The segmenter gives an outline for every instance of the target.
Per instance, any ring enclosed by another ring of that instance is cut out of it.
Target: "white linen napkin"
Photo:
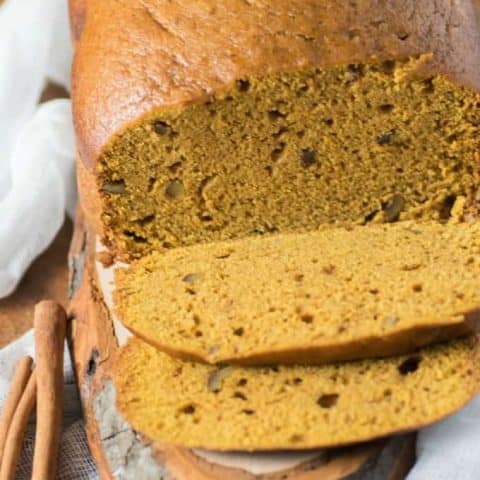
[[[67,0],[7,0],[0,8],[0,298],[9,295],[13,291],[31,262],[49,245],[63,223],[65,211],[73,212],[76,194],[74,176],[75,145],[71,117],[71,109],[69,100],[56,100],[37,106],[43,88],[49,78],[61,83],[69,89],[71,48],[68,31]]]

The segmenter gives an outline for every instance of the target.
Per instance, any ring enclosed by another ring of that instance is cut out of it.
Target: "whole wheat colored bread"
[[[72,21],[77,39],[73,79],[74,114],[79,150],[78,174],[82,203],[89,219],[113,251],[127,257],[143,255],[153,250],[275,232],[315,230],[321,223],[388,221],[400,219],[449,219],[453,207],[457,211],[473,199],[479,172],[480,30],[473,0],[450,1],[380,0],[349,2],[305,0],[158,1],[72,0]]]
[[[117,407],[133,427],[154,441],[191,447],[199,447],[220,450],[254,450],[318,448],[349,444],[423,426],[440,419],[464,405],[478,390],[480,378],[478,366],[480,351],[478,342],[474,337],[423,349],[412,355],[315,367],[218,367],[174,359],[136,338],[121,350],[116,366]]]
[[[307,234],[283,234],[174,249],[150,255],[135,263],[130,269],[117,271],[115,303],[118,316],[128,328],[152,344],[172,355],[215,363],[227,362],[248,364],[299,363],[315,364],[337,360],[381,356],[411,351],[420,346],[464,334],[480,324],[480,222],[447,225],[400,222],[392,225],[329,229]]]

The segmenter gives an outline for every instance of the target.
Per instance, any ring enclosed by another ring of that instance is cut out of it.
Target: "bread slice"
[[[117,314],[127,327],[150,343],[175,356],[214,363],[224,362],[255,365],[281,363],[319,364],[332,361],[405,353],[421,346],[463,334],[479,322],[480,292],[480,222],[454,225],[402,223],[364,227],[327,229],[313,233],[292,235],[278,235],[175,249],[146,257],[128,269],[117,272],[115,298]]]
[[[315,367],[218,367],[174,359],[138,339],[133,339],[120,352],[116,367],[117,407],[134,428],[152,440],[170,444],[219,450],[253,450],[322,448],[354,443],[420,427],[436,421],[462,407],[478,391],[480,379],[480,351],[477,339],[473,337],[423,349],[412,355]]]

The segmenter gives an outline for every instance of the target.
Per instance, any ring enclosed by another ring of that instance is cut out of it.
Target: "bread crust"
[[[397,0],[358,2],[355,7],[348,2],[306,0],[256,1],[233,0],[229,2],[174,0],[170,1],[136,0],[121,2],[114,0],[90,0],[86,9],[87,0],[70,0],[72,27],[77,44],[73,69],[73,94],[74,116],[80,156],[88,169],[93,169],[102,150],[123,129],[156,110],[179,108],[190,103],[203,102],[229,88],[235,80],[251,75],[264,75],[341,64],[433,53],[423,70],[427,74],[443,74],[455,81],[480,90],[480,33],[474,0],[464,0],[454,3],[444,0],[423,1],[421,7],[416,0]]]
[[[173,357],[183,360],[210,364],[248,366],[289,365],[323,365],[335,362],[374,358],[382,358],[410,353],[428,345],[445,342],[453,339],[471,334],[479,329],[479,321],[480,315],[477,310],[466,315],[466,320],[450,326],[430,325],[420,328],[413,328],[390,335],[379,337],[372,336],[361,340],[353,340],[343,344],[331,345],[327,347],[311,346],[276,349],[250,354],[220,357],[214,360],[200,350],[192,351],[185,349],[180,350],[151,338],[129,327],[133,334],[147,343]]]
[[[84,27],[86,14],[87,0],[69,0],[70,24],[72,34],[72,38],[75,44],[79,40],[82,33]]]
[[[105,240],[105,233],[103,227],[103,223],[101,220],[101,214],[103,211],[103,202],[96,183],[96,177],[93,171],[87,169],[83,161],[77,156],[76,167],[76,172],[79,198],[79,202],[86,217],[86,222]]]

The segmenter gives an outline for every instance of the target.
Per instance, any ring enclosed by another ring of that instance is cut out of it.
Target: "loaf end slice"
[[[152,440],[171,444],[219,450],[240,450],[303,449],[331,447],[360,442],[425,426],[454,412],[468,402],[478,390],[480,373],[478,366],[480,351],[477,339],[473,337],[423,349],[411,355],[375,360],[367,360],[317,367],[277,367],[271,368],[217,367],[174,359],[138,339],[134,339],[120,351],[115,379],[118,409],[134,428]]]

